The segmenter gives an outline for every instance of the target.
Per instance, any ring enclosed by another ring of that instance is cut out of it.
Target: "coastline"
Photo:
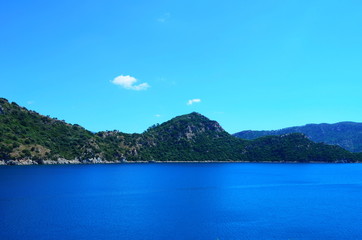
[[[0,166],[13,166],[40,165],[79,165],[102,164],[148,164],[171,163],[265,163],[269,163],[281,164],[279,163],[294,164],[302,163],[309,164],[313,164],[317,163],[322,164],[328,164],[358,163],[362,162],[356,162],[342,161],[344,160],[332,162],[322,161],[310,161],[306,162],[300,161],[220,161],[216,160],[194,161],[126,161],[122,160],[118,161],[110,161],[99,159],[94,159],[80,160],[76,159],[70,160],[65,159],[51,160],[43,160],[39,161],[28,159],[23,159],[21,160],[10,160],[6,161],[4,160],[0,160]]]

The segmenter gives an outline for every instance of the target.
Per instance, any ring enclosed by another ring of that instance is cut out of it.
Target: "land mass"
[[[315,142],[321,142],[332,145],[337,145],[349,151],[354,152],[362,152],[362,123],[350,122],[338,122],[340,123],[330,124],[325,123],[319,124],[308,124],[304,126],[300,126],[285,128],[277,130],[265,131],[255,131],[251,130],[243,131],[233,134],[235,136],[247,140],[251,140],[265,136],[270,136],[283,135],[293,133],[301,133],[307,136],[311,140]]]
[[[338,146],[314,142],[304,135],[299,133],[284,134],[279,136],[268,136],[250,140],[245,140],[234,136],[226,132],[219,124],[196,112],[176,117],[166,122],[152,126],[141,134],[129,134],[118,131],[103,131],[94,133],[85,129],[77,124],[73,125],[57,119],[42,115],[0,97],[0,164],[62,164],[95,163],[140,162],[207,162],[211,161],[230,162],[358,162],[362,160],[362,155],[358,153],[352,153]]]

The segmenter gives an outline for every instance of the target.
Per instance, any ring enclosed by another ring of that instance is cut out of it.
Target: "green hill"
[[[362,152],[362,123],[350,122],[339,122],[341,123],[329,124],[324,123],[320,124],[308,124],[304,126],[292,127],[282,129],[278,130],[264,131],[253,131],[251,130],[239,132],[233,135],[243,139],[250,140],[265,136],[278,135],[282,135],[292,133],[302,133],[315,142],[321,142],[332,145],[336,145],[340,146],[345,149],[352,152]]]
[[[244,147],[246,141],[234,137],[227,133],[216,121],[212,121],[198,113],[195,113],[179,116],[158,126],[155,126],[149,129],[143,134],[150,143],[147,148],[143,148],[142,154],[150,159],[165,161],[235,161],[240,160],[240,154],[237,153]]]
[[[15,103],[10,103],[5,99],[0,99],[0,161],[4,164],[14,164],[25,163],[29,164],[72,163],[94,163],[128,161],[247,161],[256,162],[260,161],[281,162],[289,161],[304,162],[316,161],[327,162],[354,162],[360,160],[360,155],[351,153],[337,146],[333,146],[312,142],[302,134],[290,134],[279,136],[265,137],[254,140],[244,140],[233,136],[226,132],[216,121],[212,121],[197,112],[176,117],[162,124],[153,126],[141,134],[128,134],[117,131],[106,131],[93,133],[78,125],[74,125],[46,116],[41,115],[35,112],[19,106]]]

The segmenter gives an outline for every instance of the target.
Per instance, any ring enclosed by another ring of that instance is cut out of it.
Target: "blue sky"
[[[0,96],[43,114],[79,124],[92,131],[116,129],[125,132],[142,132],[155,123],[160,123],[179,115],[197,111],[220,123],[230,133],[248,129],[274,129],[310,123],[349,121],[362,122],[362,1],[279,0],[221,1],[208,0],[192,1],[148,1],[144,0],[122,1],[82,1],[18,1],[2,1],[0,9]]]

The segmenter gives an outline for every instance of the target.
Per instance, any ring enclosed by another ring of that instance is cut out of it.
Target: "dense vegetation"
[[[31,159],[41,163],[45,160],[72,159],[101,159],[111,161],[125,160],[130,161],[278,161],[289,161],[308,162],[313,161],[334,162],[338,161],[349,162],[357,161],[362,158],[360,154],[353,154],[337,146],[332,146],[313,142],[301,134],[288,134],[280,136],[264,137],[254,140],[244,140],[233,136],[224,131],[219,124],[197,113],[193,113],[177,117],[159,125],[152,126],[142,134],[127,134],[116,131],[109,131],[94,133],[86,130],[78,125],[72,125],[65,122],[42,115],[19,106],[15,103],[10,103],[5,99],[0,99],[0,160],[12,160]]]
[[[198,113],[192,113],[186,115],[180,116],[162,124],[149,129],[144,134],[151,144],[146,148],[143,149],[142,153],[151,159],[165,161],[235,161],[240,160],[240,156],[239,152],[243,149],[246,141],[233,137],[223,130],[221,126],[216,122],[212,121]]]
[[[60,158],[71,159],[79,158],[80,159],[96,158],[115,159],[120,157],[129,149],[125,147],[119,149],[114,146],[112,136],[104,137],[110,135],[103,132],[96,134],[86,130],[78,125],[72,125],[56,119],[41,115],[35,112],[19,106],[15,103],[9,103],[6,99],[0,98],[0,159],[22,159],[29,158],[41,161],[45,159],[56,159]],[[132,137],[128,134],[119,134],[118,138],[121,143],[123,139],[127,140]]]
[[[362,123],[348,122],[339,122],[341,123],[329,124],[324,123],[322,124],[310,124],[303,126],[286,128],[278,130],[266,131],[251,131],[251,130],[239,132],[233,135],[243,139],[250,140],[265,136],[278,135],[282,135],[292,133],[302,133],[315,142],[321,142],[332,145],[336,145],[340,146],[345,149],[352,152],[362,152]]]

